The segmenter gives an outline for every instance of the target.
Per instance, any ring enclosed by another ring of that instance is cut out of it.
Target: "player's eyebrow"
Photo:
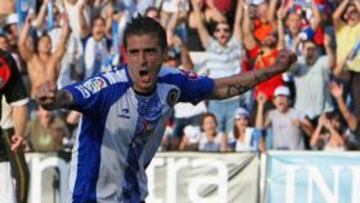
[[[139,52],[139,49],[131,49],[127,51],[131,54],[134,54]]]
[[[155,48],[146,48],[145,47],[144,52],[155,52],[158,50]]]

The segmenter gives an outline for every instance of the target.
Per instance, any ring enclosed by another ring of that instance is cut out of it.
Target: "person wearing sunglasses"
[[[242,55],[241,36],[241,31],[240,24],[242,16],[241,2],[237,6],[236,15],[233,27],[226,21],[221,21],[216,23],[215,28],[212,35],[208,32],[203,21],[201,19],[201,11],[195,0],[192,0],[193,7],[197,21],[197,25],[196,27],[203,46],[209,55],[204,72],[208,73],[208,76],[212,78],[218,78],[225,77],[237,74],[241,72],[240,60]],[[221,101],[209,101],[209,111],[215,114],[218,120],[218,132],[230,132],[233,126],[233,112],[239,107],[241,103],[245,103],[245,97],[241,96]]]

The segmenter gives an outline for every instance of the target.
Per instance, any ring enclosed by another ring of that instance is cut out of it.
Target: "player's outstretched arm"
[[[292,52],[288,50],[281,50],[279,54],[278,58],[276,62],[273,66],[259,70],[250,71],[245,73],[239,74],[232,76],[223,78],[215,79],[215,86],[212,94],[210,99],[224,99],[239,95],[247,91],[252,88],[259,83],[269,79],[274,76],[281,73],[287,71],[290,67],[297,59],[296,55]]]
[[[57,108],[69,108],[73,103],[73,97],[71,93],[65,90],[57,90],[56,84],[52,82],[45,82],[37,88],[36,99],[37,103],[47,110],[53,110]]]

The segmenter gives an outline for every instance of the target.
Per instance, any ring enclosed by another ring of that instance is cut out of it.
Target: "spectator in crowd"
[[[9,48],[11,52],[13,52],[18,53],[18,49],[17,44],[19,35],[18,24],[18,16],[16,13],[12,13],[7,16],[5,20],[5,24],[4,28],[5,34],[7,37],[9,41]]]
[[[336,102],[343,118],[345,119],[347,125],[351,131],[356,137],[357,138],[359,143],[360,143],[360,122],[354,114],[350,112],[346,105],[346,103],[343,97],[343,93],[344,93],[343,89],[343,85],[337,83],[333,81],[330,84],[330,91],[332,95],[336,100]]]
[[[179,148],[180,151],[198,151],[199,149],[199,140],[201,135],[201,131],[199,126],[187,125],[184,129],[184,135],[182,140],[181,141]]]
[[[253,32],[252,27],[252,23],[249,14],[249,3],[244,3],[243,7],[244,15],[244,19],[242,25],[242,36],[244,48],[248,51],[250,58],[253,62],[253,69],[260,70],[268,67],[274,64],[278,56],[279,50],[284,49],[283,31],[283,27],[282,23],[278,22],[278,31],[270,29],[264,29],[262,32],[266,31],[264,39],[260,41],[257,41]],[[273,98],[274,91],[277,87],[282,86],[284,82],[281,75],[277,75],[269,80],[259,84],[255,87],[255,98],[257,98],[260,92],[266,95],[266,102],[265,104],[266,110],[273,108],[271,101]],[[255,113],[257,108],[257,104],[255,102],[253,114]],[[277,14],[282,15],[284,11],[280,10]]]
[[[346,149],[345,145],[346,143],[344,132],[342,132],[341,125],[340,116],[339,114],[335,112],[330,112],[332,113],[326,113],[321,115],[319,119],[317,127],[311,137],[310,144],[313,149],[321,149],[325,151],[345,151]]]
[[[197,135],[196,129],[193,129],[194,132],[187,132],[190,133],[184,136],[184,140],[182,141],[180,149],[185,149],[187,148],[194,149],[192,145],[196,144],[197,142],[198,147],[197,147],[199,151],[214,152],[223,152],[227,151],[227,139],[226,134],[217,131],[217,120],[215,115],[211,113],[205,113],[201,115],[200,125],[201,133]]]
[[[264,139],[263,139],[261,130],[255,128],[249,127],[249,116],[250,116],[249,112],[245,109],[241,107],[235,111],[234,118],[234,127],[231,133],[230,132],[228,137],[230,148],[232,151],[241,152],[250,152],[259,151],[264,152],[265,150],[265,144]]]
[[[104,70],[105,59],[109,54],[109,48],[108,44],[111,37],[111,33],[110,31],[111,27],[108,22],[107,24],[105,19],[99,16],[93,20],[91,28],[91,36],[86,40],[84,60],[85,60],[85,75],[84,80],[98,73],[102,70]],[[107,18],[113,18],[108,16]]]
[[[214,37],[211,36],[205,27],[204,23],[202,22],[200,8],[195,2],[194,0],[193,5],[194,10],[197,21],[197,28],[201,41],[207,52],[209,54],[206,66],[208,76],[212,78],[219,78],[234,75],[241,72],[240,62],[241,54],[241,31],[240,24],[242,16],[242,4],[238,3],[236,17],[233,27],[232,29],[228,22],[224,21],[216,23],[214,34],[213,32]],[[240,105],[240,96],[226,100],[220,101],[209,101],[208,110],[216,115],[218,122],[218,131],[225,133],[230,131],[233,126],[233,113]],[[242,98],[243,102],[246,99]]]
[[[325,45],[326,55],[320,56],[319,49],[313,40],[307,40],[302,42],[302,55],[293,67],[291,71],[294,78],[296,95],[294,108],[302,112],[311,119],[314,119],[320,116],[323,112],[327,112],[333,109],[330,95],[327,86],[330,79],[330,73],[334,66],[335,60],[334,52],[330,46],[331,40],[330,36],[325,35]]]
[[[268,38],[268,33],[275,32],[276,30],[276,26],[278,25],[272,25],[270,20],[269,17],[272,13],[269,6],[269,2],[266,0],[252,0],[244,2],[244,5],[246,5],[245,9],[247,10],[252,9],[251,15],[249,11],[249,18],[252,20],[249,26],[253,28],[252,33],[256,40],[261,41],[266,40],[264,39]]]
[[[57,81],[58,87],[63,87],[64,85],[68,85],[80,80],[80,76],[82,71],[83,61],[83,48],[80,39],[81,36],[80,27],[87,22],[82,22],[81,17],[84,18],[83,21],[85,21],[84,13],[85,13],[84,9],[80,9],[85,6],[83,0],[76,2],[72,0],[63,1],[63,5],[56,4],[51,2],[50,0],[45,0],[41,6],[39,12],[36,17],[33,21],[32,25],[39,30],[46,30],[51,39],[52,53],[56,51],[57,45],[61,39],[61,34],[62,30],[61,25],[61,19],[60,10],[65,9],[67,13],[71,13],[71,19],[69,19],[69,26],[71,30],[68,37],[67,43],[67,47],[64,55],[61,60],[59,67],[59,71]],[[49,17],[51,16],[49,13],[49,6],[53,6],[53,14],[54,18],[53,27],[45,26],[49,24]],[[44,21],[47,19],[47,23]]]
[[[258,106],[256,122],[256,127],[260,129],[265,129],[271,126],[272,140],[272,148],[278,150],[305,150],[305,145],[304,141],[303,130],[309,136],[311,136],[313,131],[312,125],[309,120],[305,118],[304,114],[295,109],[290,106],[290,89],[284,86],[280,86],[275,89],[273,102],[275,106],[275,110],[270,110],[264,118],[264,106],[267,100],[265,94],[259,94],[258,99]]]
[[[61,62],[61,67],[57,83],[58,87],[63,87],[65,86],[81,80],[84,74],[84,48],[81,39],[87,37],[90,29],[89,27],[91,8],[86,2],[86,0],[64,0],[61,6],[64,8],[66,12],[71,14],[71,18],[69,20],[69,24],[71,31],[69,38],[67,47],[66,52]],[[58,29],[54,29],[49,33],[52,39],[53,48],[57,43],[60,33],[60,28],[56,28]]]
[[[321,15],[315,0],[311,0],[311,11],[312,17],[309,21],[306,17],[306,7],[301,6],[297,5],[291,5],[290,9],[288,5],[283,0],[278,11],[283,12],[278,16],[277,20],[281,20],[278,22],[284,24],[285,29],[284,38],[285,42],[284,43],[286,48],[293,51],[301,56],[301,45],[302,41],[307,40],[313,40],[315,33],[321,22]],[[275,17],[275,10],[279,0],[271,0],[270,4],[269,20],[275,28],[277,24]]]
[[[360,84],[360,54],[359,56],[358,51],[360,36],[360,22],[359,24],[360,16],[360,1],[343,0],[337,8],[333,14],[333,23],[335,28],[337,47],[337,62],[339,63],[344,62],[344,64],[341,68],[349,71],[351,77],[349,82],[352,95],[353,102],[355,110],[354,113],[358,120],[360,117],[360,91],[358,91]],[[347,58],[350,53],[351,57]]]
[[[69,132],[64,121],[60,118],[54,115],[54,112],[46,110],[39,106],[37,110],[37,114],[36,118],[28,122],[25,133],[26,138],[27,138],[30,151],[41,152],[55,152],[61,150],[63,146],[63,140],[65,137],[69,137]]]
[[[209,29],[211,22],[216,22],[214,23],[222,22],[226,21],[225,15],[224,17],[215,6],[211,6],[211,2],[209,7],[205,4],[203,0],[191,0],[191,7],[192,7],[186,19],[186,26],[185,30],[187,31],[187,39],[186,44],[189,48],[189,50],[194,51],[204,51],[206,47],[204,47],[201,39],[197,30],[197,27],[199,23],[198,15],[197,14],[197,10],[201,11],[200,12],[200,17],[202,22],[206,25],[206,29],[209,30]]]
[[[188,103],[179,103],[175,105],[174,110],[175,110],[174,117],[174,122],[173,131],[171,139],[171,145],[173,149],[177,149],[179,145],[184,134],[183,130],[186,125],[200,126],[200,118],[202,113],[206,112],[207,109],[204,100],[195,105]],[[178,36],[172,34],[168,32],[170,35],[168,39],[169,54],[168,59],[165,63],[168,67],[178,68],[191,77],[195,78],[198,76],[193,71],[194,65],[190,57],[188,49]]]
[[[48,34],[44,33],[40,36],[33,50],[30,44],[31,40],[29,37],[29,33],[31,26],[31,21],[32,17],[30,13],[27,17],[23,28],[20,34],[18,45],[20,54],[22,58],[26,61],[28,68],[28,72],[31,84],[31,95],[34,96],[36,92],[36,87],[40,84],[46,81],[57,81],[60,65],[59,63],[64,55],[66,48],[66,44],[68,37],[69,32],[68,19],[64,13],[63,18],[63,24],[61,36],[55,51],[51,54],[51,39]]]

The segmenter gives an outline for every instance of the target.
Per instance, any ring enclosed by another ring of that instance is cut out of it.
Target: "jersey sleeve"
[[[0,72],[6,74],[5,72],[8,72],[9,76],[6,82],[2,79],[3,75],[2,74],[0,75],[2,83],[3,82],[5,82],[2,91],[5,97],[7,102],[11,105],[15,104],[16,103],[20,105],[25,105],[28,101],[28,94],[27,92],[20,73],[18,69],[17,65],[10,53],[5,52],[1,51],[1,56],[0,56],[4,63],[1,67],[1,69],[8,69],[8,71],[2,72],[4,71]],[[6,77],[8,76],[3,76]]]
[[[95,115],[102,112],[106,111],[111,105],[114,100],[120,96],[125,92],[125,86],[123,83],[119,83],[113,84],[106,79],[103,75],[99,74],[86,80],[82,82],[67,86],[62,89],[69,92],[73,97],[73,103],[69,108],[86,114],[93,114]]]
[[[208,98],[211,94],[213,92],[214,84],[214,80],[210,78],[206,77],[199,76],[192,72],[182,70],[177,74],[173,75],[175,83],[180,89],[181,93],[180,97],[179,102],[191,102],[192,104],[196,104],[201,101]]]

